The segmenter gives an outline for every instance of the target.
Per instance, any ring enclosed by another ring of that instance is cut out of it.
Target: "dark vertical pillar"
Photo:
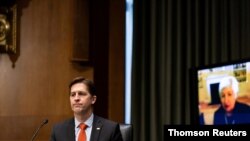
[[[109,34],[109,1],[107,0],[89,0],[90,8],[90,45],[93,58],[94,74],[94,81],[96,85],[97,89],[97,102],[95,105],[95,112],[96,114],[104,117],[108,117],[108,93],[109,85],[108,87],[109,81],[109,75],[108,71],[109,67]]]

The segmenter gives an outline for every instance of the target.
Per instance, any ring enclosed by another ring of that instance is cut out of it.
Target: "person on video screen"
[[[241,103],[237,101],[237,98],[239,90],[239,86],[238,82],[236,78],[232,76],[227,76],[229,77],[225,77],[220,81],[219,88],[219,94],[221,105],[215,112],[214,115],[214,123],[215,125],[220,124],[249,124],[250,122],[250,106],[246,104]]]

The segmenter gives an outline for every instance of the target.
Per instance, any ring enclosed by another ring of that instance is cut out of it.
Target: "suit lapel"
[[[73,117],[71,121],[70,119],[70,121],[67,128],[68,132],[67,130],[68,135],[67,133],[67,139],[70,141],[75,141],[75,125]]]
[[[103,123],[102,125],[101,119],[100,121],[98,117],[94,116],[93,125],[92,130],[91,137],[90,141],[98,141],[99,136],[102,129]]]

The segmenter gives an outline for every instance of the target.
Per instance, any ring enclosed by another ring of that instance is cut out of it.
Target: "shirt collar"
[[[93,126],[92,125],[94,116],[92,112],[91,116],[83,123],[85,124],[89,127]],[[75,118],[74,117],[75,121],[75,127],[78,128],[78,127],[81,122],[80,122]]]

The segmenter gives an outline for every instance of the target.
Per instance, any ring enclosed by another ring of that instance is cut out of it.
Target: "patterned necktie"
[[[80,128],[80,132],[78,137],[78,141],[86,141],[87,139],[85,130],[87,127],[88,126],[83,123],[82,122],[79,126]]]

